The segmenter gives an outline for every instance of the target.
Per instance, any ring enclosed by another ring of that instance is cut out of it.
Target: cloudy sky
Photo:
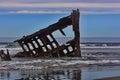
[[[120,26],[120,0],[0,0],[0,37],[16,37],[26,35],[34,32],[42,28],[46,27],[50,24],[55,22],[60,18],[69,15],[73,8],[74,9],[80,9],[81,16],[80,17],[80,26],[81,36],[84,37],[120,37],[120,30],[119,32]]]
[[[64,12],[62,13],[67,13],[73,9],[79,8],[81,11],[81,13],[88,14],[119,14],[120,12],[120,1],[118,0],[65,0],[67,1],[63,0],[0,0],[0,13],[12,13],[10,14],[15,13],[60,13]]]

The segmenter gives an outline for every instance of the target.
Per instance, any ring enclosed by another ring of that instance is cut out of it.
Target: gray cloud
[[[56,0],[47,0],[48,2],[42,3],[38,3],[40,2],[37,0],[28,0],[30,1],[26,0],[11,0],[11,2],[7,1],[9,0],[3,0],[6,2],[4,2],[0,0],[0,9],[4,9],[7,11],[3,12],[0,10],[3,15],[3,13],[14,14],[42,14],[40,13],[50,14],[54,13],[55,14],[62,14],[62,13],[64,14],[69,12],[73,9],[79,8],[80,9],[82,14],[120,14],[120,3],[118,2],[111,3],[113,0],[110,0],[109,1],[109,4],[107,1],[108,1],[108,0],[105,0],[107,2],[104,3],[100,3],[104,1],[102,0],[98,2],[98,0],[96,0],[96,2],[93,0],[91,1],[94,1],[94,3],[90,2],[90,0],[80,0],[82,2],[77,1],[79,0],[75,0],[77,2],[72,2],[72,0],[69,1],[69,3],[59,2],[60,0],[58,1]],[[48,3],[50,2],[48,1],[52,1],[53,2]],[[118,1],[119,0],[114,0],[114,1]],[[39,1],[41,2],[41,0]],[[64,1],[62,0],[60,1]]]
[[[16,8],[14,7],[19,8],[120,8],[120,3],[13,3],[3,2],[1,3],[0,4],[0,8]]]
[[[70,14],[71,11],[67,11],[57,10],[20,10],[16,11],[12,11],[0,12],[0,14]],[[91,14],[89,15],[96,14],[120,14],[120,10],[116,10],[102,11],[97,11],[91,10],[93,11],[85,10],[81,10],[80,13],[83,14]]]
[[[5,2],[18,3],[45,3],[58,2],[80,2],[80,0],[0,0],[0,2]]]
[[[15,3],[13,2],[22,3],[45,3],[58,2],[83,2],[96,3],[111,3],[118,2],[116,3],[120,2],[120,0],[0,0],[0,2],[10,2]]]
[[[12,11],[4,12],[4,14],[68,14],[70,12],[68,11],[60,11],[56,10],[52,11],[48,10],[50,11],[42,10],[21,10],[19,11]]]

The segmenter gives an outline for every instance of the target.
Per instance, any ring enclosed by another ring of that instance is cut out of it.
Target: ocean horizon
[[[80,43],[120,43],[120,37],[81,37],[80,39]],[[0,42],[14,42],[16,40],[22,38],[20,37],[0,37]],[[55,39],[59,42],[65,42],[69,40],[73,39],[73,37],[58,37]]]

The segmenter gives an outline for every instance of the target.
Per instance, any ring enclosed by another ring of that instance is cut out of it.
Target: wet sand
[[[110,77],[98,79],[95,80],[120,80],[120,76],[116,76],[118,77]]]

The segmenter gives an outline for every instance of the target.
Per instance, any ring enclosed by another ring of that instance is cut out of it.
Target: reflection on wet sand
[[[120,76],[120,66],[99,66],[95,65],[91,66],[93,65],[89,66],[91,65],[87,66],[79,67],[74,66],[68,67],[70,66],[66,67],[62,67],[64,68],[58,67],[52,67],[41,69],[30,69],[14,70],[0,70],[0,80],[92,80],[101,79],[107,77],[116,76]]]
[[[3,72],[0,73],[0,80],[2,79],[2,80],[6,79],[4,80],[81,80],[81,71],[79,70],[63,69],[59,70],[58,69],[56,70],[45,69],[43,70],[20,70],[20,74],[18,78],[15,77],[14,79],[10,77],[12,76],[11,75],[14,75],[12,73],[10,74],[9,71]]]
[[[0,72],[0,80],[3,79],[4,80],[4,77],[8,78],[6,79],[9,80],[10,76],[10,72],[9,71],[5,72],[4,71]]]

